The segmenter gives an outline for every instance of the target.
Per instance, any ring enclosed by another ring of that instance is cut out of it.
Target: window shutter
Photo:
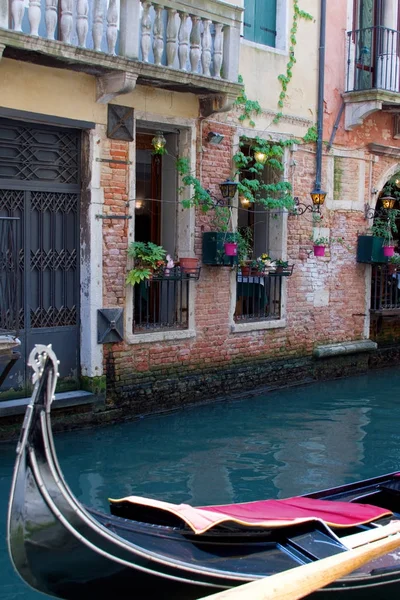
[[[255,34],[254,41],[258,43],[273,47],[276,47],[276,0],[255,0]]]
[[[244,7],[244,38],[250,41],[255,41],[255,14],[256,0],[244,0]]]

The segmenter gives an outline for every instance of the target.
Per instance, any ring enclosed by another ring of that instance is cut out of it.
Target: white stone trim
[[[128,344],[146,343],[188,338],[196,336],[195,325],[195,300],[196,286],[195,282],[189,282],[189,302],[188,329],[163,332],[159,331],[143,334],[133,334],[133,287],[128,285],[126,289],[125,312],[125,339]],[[138,110],[135,114],[135,140],[136,138],[136,129],[138,122],[162,130],[170,129],[172,131],[180,130],[178,138],[179,146],[179,156],[188,156],[194,172],[196,168],[196,120],[176,117],[167,117]],[[195,208],[186,209],[179,204],[185,195],[183,191],[178,194],[177,235],[177,253],[186,256],[194,256],[195,222]],[[135,175],[136,165],[136,158],[135,143],[131,143],[130,148],[130,158],[131,163],[130,174],[129,215],[132,216],[128,225],[128,244],[134,240],[135,215],[134,199],[136,196],[136,179]]]
[[[283,278],[281,301],[281,319],[273,321],[263,321],[243,323],[235,323],[234,316],[236,305],[236,296],[237,286],[236,269],[233,269],[231,275],[230,289],[231,293],[230,320],[230,328],[232,333],[270,329],[286,327],[286,309],[287,287],[287,277]],[[285,211],[282,215],[278,215],[281,217],[280,245],[277,237],[275,240],[275,248],[277,252],[283,260],[287,260],[288,211]],[[233,147],[234,149],[239,147],[240,138],[244,136],[250,139],[256,137],[261,137],[265,134],[264,130],[251,129],[238,127],[233,138]],[[283,158],[284,164],[283,176],[284,180],[288,180],[291,153],[289,149],[285,149]],[[271,142],[275,140],[288,139],[287,135],[271,134]],[[233,210],[233,228],[237,227],[238,210]],[[236,195],[234,202],[234,206],[238,207],[238,195]],[[268,235],[270,241],[272,236],[269,230]]]
[[[126,342],[133,345],[134,344],[151,343],[178,340],[192,338],[196,337],[196,331],[193,329],[187,329],[185,330],[163,331],[156,331],[151,333],[141,334],[134,334],[130,333],[126,335]]]
[[[100,186],[100,163],[95,159],[100,157],[101,139],[105,139],[105,127],[97,125],[95,130],[90,131],[90,153],[89,162],[91,169],[91,198],[85,225],[86,229],[84,237],[81,225],[81,263],[80,267],[81,291],[81,304],[80,311],[81,329],[80,352],[81,374],[87,377],[96,377],[103,375],[103,346],[97,343],[97,310],[103,307],[103,294],[102,285],[103,277],[102,220],[97,218],[95,214],[101,214],[104,200],[103,190]]]
[[[270,46],[258,43],[252,42],[244,38],[244,26],[243,28],[244,13],[243,15],[241,27],[241,40],[244,45],[277,54],[286,55],[288,54],[288,36],[289,8],[289,4],[288,0],[276,0],[276,21],[275,25],[277,34],[275,41],[276,43],[275,47]]]
[[[342,149],[334,148],[327,157],[327,188],[326,205],[329,210],[347,210],[364,211],[365,195],[366,162],[370,162],[368,157],[367,159],[363,150],[350,151],[346,149]],[[356,160],[359,166],[358,181],[358,197],[344,200],[334,200],[334,161],[335,157],[341,158],[345,158],[349,160]]]
[[[281,328],[285,328],[287,324],[286,322],[286,318],[282,318],[278,320],[265,321],[242,323],[236,323],[231,326],[231,333],[243,333],[257,331],[276,329]]]
[[[288,54],[288,50],[286,49],[283,50],[272,46],[268,46],[263,44],[258,43],[248,40],[243,37],[242,39],[241,37],[241,44],[261,51],[279,55],[287,56]]]

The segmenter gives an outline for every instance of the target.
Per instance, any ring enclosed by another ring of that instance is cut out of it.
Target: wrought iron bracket
[[[214,208],[218,206],[226,207],[228,208],[232,208],[232,204],[231,204],[230,200],[222,197],[223,196],[219,197],[215,196],[208,188],[207,192],[213,201],[214,203]]]
[[[320,214],[320,205],[307,205],[303,203],[300,203],[298,198],[296,196],[294,199],[295,206],[291,212],[294,216],[300,216],[308,212],[316,214]]]
[[[368,204],[370,203],[366,203],[364,209],[364,218],[367,220],[377,218],[389,218],[389,213],[391,209],[383,208],[375,209]]]
[[[98,342],[100,344],[121,342],[123,339],[123,316],[124,312],[122,308],[105,308],[101,309],[98,309],[97,314]]]

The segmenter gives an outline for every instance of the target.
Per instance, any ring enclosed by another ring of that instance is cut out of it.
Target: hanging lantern
[[[393,209],[395,204],[396,200],[394,197],[390,196],[385,196],[381,198],[382,206],[385,209]]]
[[[166,144],[166,140],[162,132],[161,131],[157,131],[151,142],[153,147],[156,154],[163,154]]]
[[[243,195],[240,195],[239,197],[239,201],[242,207],[244,208],[248,208],[250,204],[250,200]]]
[[[256,151],[255,153],[254,151],[254,158],[256,162],[260,164],[265,165],[266,162],[268,157],[266,153],[260,151]]]
[[[319,189],[315,189],[310,193],[313,204],[313,205],[318,206],[319,206],[323,205],[326,197],[326,192],[323,191]]]
[[[219,185],[222,197],[225,199],[229,199],[231,200],[235,196],[238,185],[238,183],[228,179]]]

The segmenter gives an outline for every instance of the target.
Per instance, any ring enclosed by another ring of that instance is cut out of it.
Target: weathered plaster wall
[[[83,73],[77,73],[63,69],[56,69],[3,58],[0,62],[0,106],[10,108],[80,120],[91,121],[100,124],[106,124],[107,118],[107,105],[96,103],[96,81],[94,77]],[[160,90],[151,87],[137,86],[133,92],[116,98],[112,103],[133,107],[138,110],[161,114],[167,118],[178,116],[188,118],[194,118],[198,116],[198,100],[194,95]]]

